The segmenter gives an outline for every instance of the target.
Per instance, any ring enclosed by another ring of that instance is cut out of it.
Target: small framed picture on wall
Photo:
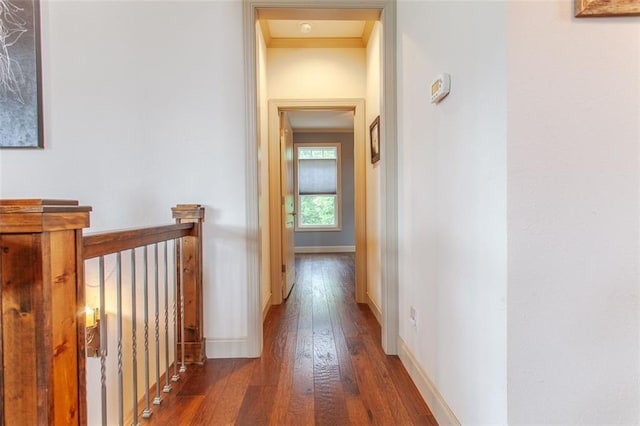
[[[370,142],[371,160],[372,165],[376,163],[380,160],[380,116],[377,116],[371,124],[370,127]]]

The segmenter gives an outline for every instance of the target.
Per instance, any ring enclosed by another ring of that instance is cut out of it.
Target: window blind
[[[337,159],[299,159],[298,164],[298,191],[300,195],[335,194],[337,194]]]

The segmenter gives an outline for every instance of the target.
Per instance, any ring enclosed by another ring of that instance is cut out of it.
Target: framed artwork
[[[640,16],[640,1],[636,0],[575,0],[575,17],[600,17],[623,16]]]
[[[40,6],[38,0],[0,0],[0,148],[43,148],[42,103],[42,94],[40,52]]]
[[[372,165],[376,163],[380,160],[380,118],[378,115],[370,125],[370,142],[371,160]]]

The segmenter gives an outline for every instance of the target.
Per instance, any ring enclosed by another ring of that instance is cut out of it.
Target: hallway
[[[251,425],[272,424],[321,425],[374,424],[388,425],[437,424],[397,357],[384,355],[380,343],[380,328],[369,308],[354,302],[354,254],[330,255],[296,255],[296,283],[287,303],[272,307],[265,322],[263,355],[258,359],[211,359],[203,366],[190,366],[178,392],[155,409],[152,418],[141,423],[209,425],[228,424]]]

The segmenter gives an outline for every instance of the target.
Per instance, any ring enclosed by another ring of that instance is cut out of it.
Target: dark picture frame
[[[42,117],[42,93],[40,19],[40,0],[0,0],[0,148],[44,148]]]
[[[370,142],[371,160],[372,165],[376,163],[380,160],[380,116],[377,116],[373,121],[370,126]]]

